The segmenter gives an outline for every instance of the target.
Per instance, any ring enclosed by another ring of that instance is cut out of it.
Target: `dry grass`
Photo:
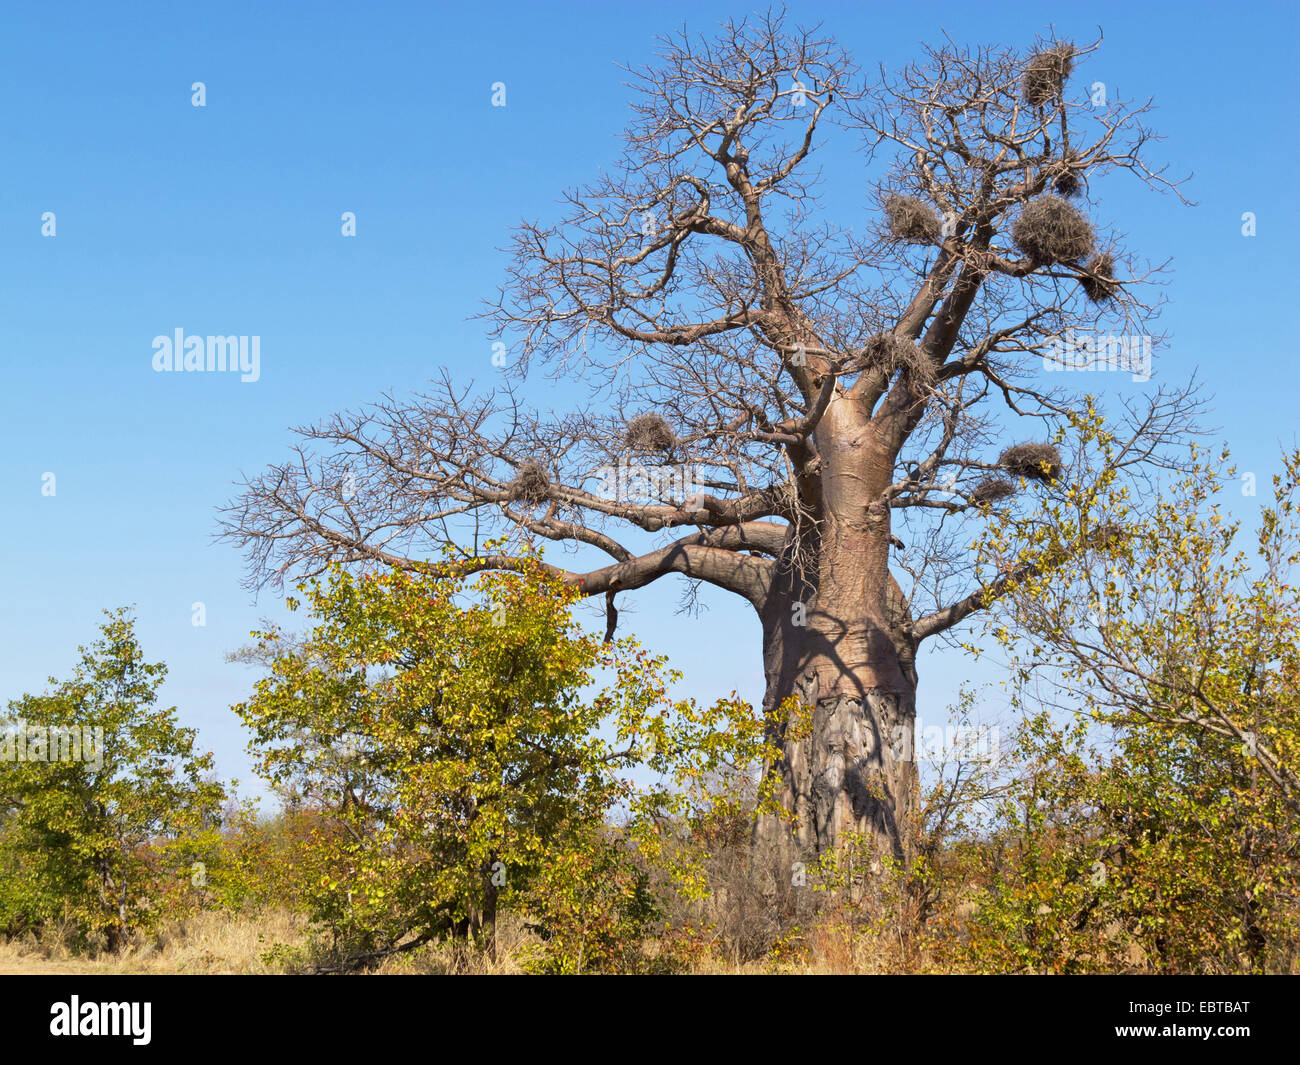
[[[171,925],[149,940],[137,942],[121,954],[77,955],[61,944],[27,939],[0,943],[0,975],[98,974],[117,975],[178,975],[269,975],[300,971],[309,943],[305,919],[282,909],[251,918],[212,911]],[[811,928],[787,954],[743,961],[713,953],[701,954],[689,968],[695,974],[738,975],[875,973],[890,970],[891,951],[875,937],[833,922]],[[499,927],[497,959],[482,953],[468,953],[447,944],[430,945],[408,955],[393,956],[372,971],[373,975],[517,975],[525,973],[528,954],[538,941],[518,920],[506,918]],[[268,955],[277,945],[286,949],[268,960]]]
[[[497,956],[496,960],[481,952],[468,953],[449,944],[431,944],[412,954],[390,957],[373,971],[377,975],[520,975],[525,972],[524,960],[529,949],[538,942],[537,937],[527,931],[520,920],[512,915],[506,915],[499,923],[497,933]]]
[[[282,909],[253,916],[236,915],[214,911],[170,924],[151,937],[141,937],[121,954],[76,954],[61,942],[30,937],[6,942],[0,939],[0,975],[84,974],[223,974],[266,975],[302,971],[310,945],[306,917]],[[527,951],[537,940],[516,920],[505,918],[499,927],[497,961],[478,953],[470,954],[446,944],[431,945],[409,955],[393,956],[371,972],[380,975],[430,974],[511,975],[523,973]]]
[[[152,937],[141,937],[120,954],[76,955],[61,942],[45,942],[30,938],[0,943],[0,974],[98,973],[103,974],[270,974],[284,971],[282,964],[264,958],[275,947],[301,948],[306,942],[306,919],[282,909],[251,917],[209,911],[165,927]]]

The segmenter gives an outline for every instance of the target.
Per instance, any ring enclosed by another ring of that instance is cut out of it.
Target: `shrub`
[[[304,588],[312,606],[313,626],[301,642],[274,631],[258,634],[272,661],[271,673],[236,711],[252,730],[259,768],[279,787],[292,789],[331,814],[347,834],[319,838],[318,879],[306,886],[306,902],[337,968],[366,966],[429,941],[452,940],[493,950],[498,911],[538,898],[556,946],[549,964],[568,966],[583,951],[571,945],[589,915],[600,929],[598,956],[609,955],[608,936],[632,934],[640,917],[582,892],[601,885],[574,884],[565,904],[555,869],[599,867],[625,887],[626,871],[597,833],[615,802],[654,812],[680,800],[668,790],[638,793],[619,775],[639,763],[681,781],[726,757],[760,727],[747,706],[732,698],[708,708],[667,700],[664,691],[676,676],[629,639],[605,644],[568,615],[578,591],[564,586],[534,561],[524,573],[483,574],[472,583],[461,576],[391,572],[355,580],[340,569]],[[602,671],[611,685],[590,699],[580,696]]]
[[[28,746],[23,760],[5,759],[0,765],[0,925],[9,935],[56,924],[81,943],[101,942],[109,951],[121,949],[133,929],[154,927],[161,916],[160,902],[174,891],[178,874],[171,861],[217,820],[224,789],[208,779],[213,757],[195,752],[196,731],[178,726],[175,708],[154,707],[167,667],[145,662],[129,610],[108,611],[97,642],[81,649],[81,658],[68,681],[50,678],[51,694],[26,695],[8,705],[13,724],[0,723],[5,743],[29,744],[30,733],[18,731],[17,721],[47,729],[72,729],[79,737],[80,760],[45,749]],[[83,729],[100,729],[97,755],[88,757]]]

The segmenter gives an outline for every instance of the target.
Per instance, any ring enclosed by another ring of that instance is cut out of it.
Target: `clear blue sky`
[[[614,158],[629,96],[617,65],[650,62],[656,34],[686,25],[697,32],[751,8],[741,3],[470,4],[358,3],[75,4],[6,2],[0,14],[0,317],[4,608],[0,618],[0,699],[12,698],[68,671],[77,645],[93,638],[101,608],[134,602],[147,655],[171,666],[165,695],[216,753],[222,776],[249,778],[243,736],[228,707],[246,694],[254,673],[222,661],[263,615],[280,616],[274,595],[257,602],[239,585],[244,561],[230,544],[213,544],[214,509],[232,495],[232,481],[286,455],[288,428],[393,391],[415,391],[444,364],[463,379],[493,376],[483,324],[467,320],[503,276],[500,249],[520,217],[551,218],[557,194]],[[1099,221],[1116,221],[1136,249],[1175,261],[1159,380],[1178,380],[1197,366],[1214,397],[1214,418],[1242,464],[1266,483],[1280,443],[1293,440],[1299,368],[1289,308],[1294,297],[1297,18],[1293,3],[857,4],[790,5],[799,21],[821,22],[866,66],[900,67],[945,29],[958,41],[1024,45],[1047,26],[1081,41],[1104,29],[1105,44],[1086,72],[1127,97],[1157,97],[1158,156],[1194,175],[1191,209],[1130,184],[1108,188]],[[701,618],[675,616],[676,587],[643,592],[625,622],[687,672],[693,693],[761,695],[757,626],[747,611],[717,595]],[[261,380],[152,372],[152,339],[180,326],[188,332],[261,336]],[[949,654],[922,675],[921,717],[933,722],[970,664]],[[862,182],[847,154],[832,179],[851,193]],[[848,225],[867,224],[854,195],[841,195]],[[357,212],[358,237],[340,237],[341,212]],[[494,81],[507,83],[507,107],[489,106]],[[207,107],[190,106],[192,82],[206,82]],[[1242,212],[1257,213],[1258,236],[1241,236]],[[56,212],[57,237],[41,237],[41,214]],[[193,602],[206,604],[207,626],[191,625]],[[41,495],[43,473],[56,474],[57,495]]]

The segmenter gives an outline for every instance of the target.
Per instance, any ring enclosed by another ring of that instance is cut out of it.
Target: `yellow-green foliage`
[[[1061,727],[1042,712],[1027,720],[1020,737],[1013,784],[1006,796],[997,828],[982,853],[986,872],[966,954],[969,965],[992,972],[1181,972],[1288,971],[1296,957],[1298,868],[1295,860],[1296,822],[1274,791],[1252,787],[1249,769],[1234,746],[1210,737],[1198,742],[1178,733],[1151,729],[1124,730],[1113,751],[1103,754],[1088,746],[1084,723]]]
[[[1009,570],[1032,561],[1039,569],[1014,587],[995,630],[1010,658],[1013,688],[1083,714],[1084,721],[1068,727],[1033,715],[1020,739],[1021,769],[1003,816],[1000,852],[1008,861],[990,880],[974,949],[981,963],[997,970],[1275,971],[1289,969],[1295,956],[1300,825],[1300,598],[1293,580],[1300,547],[1295,498],[1300,477],[1300,451],[1284,454],[1270,505],[1261,505],[1253,552],[1236,549],[1241,527],[1225,515],[1224,494],[1237,478],[1225,452],[1215,459],[1191,448],[1191,460],[1154,498],[1135,500],[1115,477],[1124,457],[1123,444],[1092,418],[1082,421],[1076,468],[1051,489],[1036,512],[1003,517],[983,546],[985,558]],[[1015,538],[1026,544],[1014,560],[1005,556]]]
[[[669,696],[678,675],[631,640],[604,643],[577,624],[569,611],[577,596],[534,559],[516,573],[458,576],[455,560],[423,572],[386,572],[357,579],[339,570],[302,589],[311,617],[306,634],[260,633],[257,654],[271,669],[238,713],[251,731],[259,767],[289,800],[274,818],[259,818],[250,805],[217,816],[220,793],[172,713],[151,707],[163,667],[144,664],[126,618],[115,614],[70,681],[11,705],[11,715],[53,723],[103,721],[109,741],[103,772],[75,763],[0,767],[0,919],[16,944],[71,928],[74,940],[149,945],[129,932],[297,910],[313,919],[314,939],[268,942],[261,967],[458,972],[1284,972],[1300,966],[1300,711],[1300,599],[1294,587],[1300,452],[1286,455],[1249,553],[1220,503],[1235,472],[1202,454],[1148,498],[1135,500],[1118,479],[1125,448],[1091,412],[1049,446],[1071,452],[1033,492],[991,515],[977,552],[986,582],[1005,582],[989,622],[1009,661],[1010,709],[1024,712],[1009,749],[983,748],[927,768],[900,860],[850,836],[838,851],[814,856],[753,843],[754,815],[775,810],[774,751],[758,716],[734,695],[705,707]],[[980,700],[965,690],[952,714],[967,735],[980,726]],[[787,703],[788,735],[807,733],[808,709]]]
[[[119,947],[131,930],[156,924],[177,884],[177,851],[216,820],[223,789],[205,778],[212,766],[211,755],[195,753],[195,730],[178,727],[175,709],[154,707],[166,666],[145,662],[129,611],[107,612],[99,640],[81,651],[81,657],[69,680],[50,679],[49,694],[27,695],[9,703],[8,719],[40,728],[102,729],[101,757],[51,760],[51,751],[38,758],[0,760],[0,928],[12,934],[58,925],[73,939]]]
[[[606,644],[581,629],[568,613],[577,593],[554,580],[539,563],[523,572],[466,577],[392,572],[355,579],[340,570],[304,589],[313,625],[300,644],[277,632],[257,634],[274,665],[250,701],[235,708],[251,731],[260,769],[269,779],[319,805],[343,830],[319,841],[325,873],[305,888],[306,903],[344,968],[446,936],[490,944],[496,915],[504,907],[535,911],[555,969],[585,968],[612,953],[579,931],[589,910],[597,926],[623,927],[652,913],[636,889],[624,893],[626,863],[599,830],[616,803],[634,811],[640,846],[653,851],[654,820],[682,802],[692,780],[717,769],[740,747],[760,748],[760,731],[748,707],[733,698],[706,708],[667,697],[676,675],[630,640]],[[564,889],[557,878],[564,869],[605,869],[614,892]],[[629,774],[637,765],[666,782],[646,790],[634,785]],[[597,694],[585,694],[601,675],[609,682]]]

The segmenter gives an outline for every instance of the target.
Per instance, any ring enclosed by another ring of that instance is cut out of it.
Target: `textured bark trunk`
[[[846,833],[861,833],[874,840],[880,850],[903,860],[910,852],[909,831],[917,781],[911,741],[915,719],[916,677],[908,648],[896,649],[883,632],[862,619],[821,612],[805,634],[766,633],[768,665],[765,704],[771,734],[784,755],[774,771],[780,772],[782,805],[793,820],[787,827],[775,816],[760,820],[759,837],[771,843],[791,839],[804,854],[833,849]],[[857,638],[872,649],[868,662],[855,664],[842,657],[835,646]],[[796,696],[805,709],[806,721],[790,720],[778,710],[790,696]]]
[[[781,773],[783,805],[793,822],[784,825],[779,817],[762,817],[756,830],[759,841],[812,856],[835,847],[849,833],[863,833],[882,852],[904,860],[910,852],[909,830],[917,776],[911,752],[916,696],[915,648],[901,591],[889,572],[890,511],[879,498],[892,479],[893,460],[874,440],[864,417],[849,399],[832,403],[823,420],[818,440],[823,466],[814,514],[789,541],[780,576],[762,612],[766,681],[765,709],[771,735],[784,754],[772,771]],[[804,708],[802,725],[781,712],[782,704],[794,695]]]
[[[106,950],[110,953],[118,953],[125,944],[127,931],[126,898],[126,887],[124,883],[118,892],[109,857],[101,856],[97,861],[100,880],[98,888],[101,901],[107,905],[114,892],[118,893],[117,912],[117,923],[109,926],[106,930]]]
[[[489,874],[485,887],[484,906],[481,922],[481,936],[486,946],[490,958],[494,963],[498,958],[497,946],[497,914],[499,894],[499,889],[492,879],[491,867],[489,863]]]

